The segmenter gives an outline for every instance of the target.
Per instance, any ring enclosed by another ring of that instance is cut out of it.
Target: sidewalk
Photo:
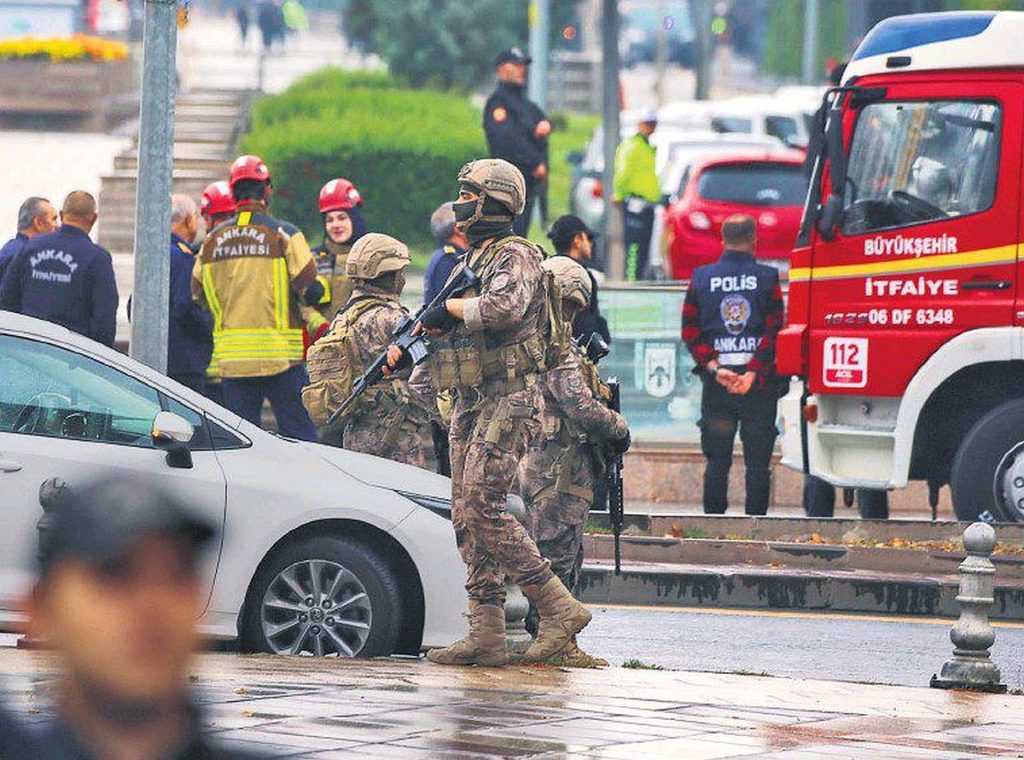
[[[805,760],[824,758],[941,758],[1020,757],[1024,752],[1024,732],[1019,722],[1024,700],[1018,696],[996,696],[923,689],[729,675],[616,669],[571,671],[549,668],[464,669],[439,667],[413,660],[347,661],[203,655],[195,682],[206,709],[205,722],[227,742],[262,746],[279,757],[310,758],[488,758],[686,758],[690,760],[739,757]],[[0,649],[0,684],[11,708],[28,720],[43,720],[50,682],[45,655]]]

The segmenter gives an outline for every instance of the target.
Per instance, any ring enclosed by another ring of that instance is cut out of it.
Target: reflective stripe
[[[237,359],[275,359],[302,360],[304,348],[301,328],[282,331],[272,328],[248,330],[220,330],[215,333],[214,359],[218,361]]]
[[[275,309],[275,323],[278,331],[288,330],[289,322],[288,303],[289,289],[289,284],[287,268],[287,263],[284,258],[276,258],[273,263],[273,270]]]
[[[1017,259],[1017,246],[1013,244],[986,249],[959,252],[951,254],[926,255],[916,258],[900,257],[895,260],[873,261],[868,263],[824,266],[811,268],[804,267],[791,269],[789,275],[790,282],[832,279],[846,279],[870,276],[898,275],[1015,263]]]
[[[215,332],[220,330],[222,326],[223,316],[222,308],[217,297],[210,264],[204,263],[201,268],[201,278],[203,290],[215,322],[214,328]]]

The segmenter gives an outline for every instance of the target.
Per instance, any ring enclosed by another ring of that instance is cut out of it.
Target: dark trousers
[[[650,241],[653,228],[655,207],[651,204],[645,204],[642,211],[636,212],[629,210],[630,199],[623,202],[624,243],[626,252],[625,278],[629,281],[648,279]]]
[[[316,429],[301,401],[301,391],[308,381],[304,366],[298,365],[282,373],[273,376],[241,378],[224,378],[221,382],[225,407],[257,426],[261,424],[261,414],[264,398],[269,400],[277,422],[279,432],[285,436],[307,441],[317,441]]]
[[[526,181],[526,190],[525,207],[523,213],[513,222],[513,231],[516,236],[527,237],[532,217],[532,213],[539,185],[538,181],[526,172],[523,173]]]
[[[763,515],[767,514],[770,492],[770,462],[777,434],[776,421],[778,395],[775,391],[755,388],[744,395],[731,394],[714,380],[709,378],[704,381],[701,408],[701,446],[707,461],[705,472],[703,499],[704,511],[708,514],[725,514],[728,504],[727,494],[729,473],[732,462],[735,436],[738,428],[743,451],[745,464],[746,503],[745,510],[747,515]]]
[[[204,393],[206,384],[206,372],[197,372],[195,373],[170,373],[169,377],[179,383],[199,393]]]

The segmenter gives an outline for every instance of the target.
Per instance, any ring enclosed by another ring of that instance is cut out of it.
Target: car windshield
[[[747,162],[713,166],[704,170],[699,177],[697,188],[699,196],[705,200],[759,206],[798,206],[803,204],[807,188],[807,181],[799,165],[762,162]]]
[[[843,233],[854,234],[916,224],[979,212],[993,204],[999,163],[1000,109],[997,104],[971,101],[890,101],[867,105],[858,117],[850,150],[844,198],[845,204]]]

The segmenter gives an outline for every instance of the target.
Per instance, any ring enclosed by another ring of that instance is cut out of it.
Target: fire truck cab
[[[867,35],[851,59],[842,86],[829,91],[812,147],[816,157],[800,234],[791,260],[788,324],[779,335],[777,350],[779,372],[795,378],[780,406],[784,463],[842,487],[896,489],[915,479],[929,481],[933,495],[948,482],[958,519],[1024,520],[1024,279],[1021,258],[1024,128],[1024,12],[961,12],[894,17],[880,23]]]

